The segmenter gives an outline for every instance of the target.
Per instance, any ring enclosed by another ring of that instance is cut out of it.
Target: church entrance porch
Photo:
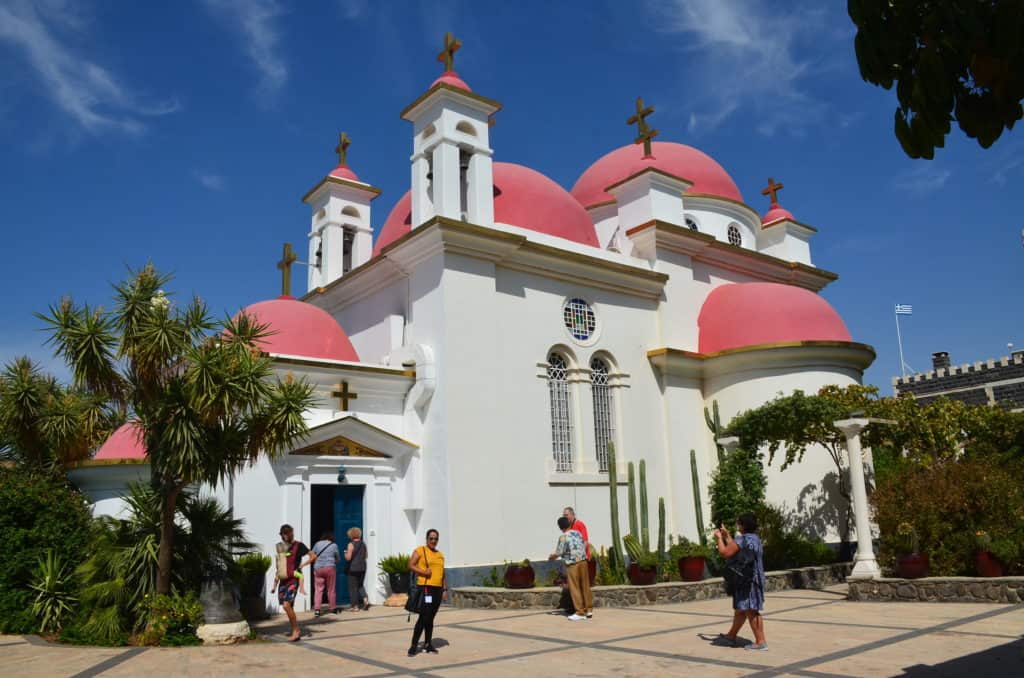
[[[349,541],[346,532],[354,526],[364,531],[364,509],[365,485],[311,485],[310,514],[311,540],[314,544],[327,531],[333,531],[336,543],[343,558],[337,568],[336,591],[336,602],[339,607],[351,605],[348,589],[348,581],[345,572],[346,562],[343,555]],[[311,583],[308,594],[313,597],[315,589]],[[314,601],[314,605],[321,602],[327,605],[326,591],[323,601]]]

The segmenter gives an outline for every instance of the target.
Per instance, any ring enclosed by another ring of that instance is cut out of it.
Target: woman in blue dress
[[[719,637],[728,644],[735,646],[737,642],[737,636],[745,621],[749,623],[755,637],[755,643],[744,646],[746,650],[767,650],[762,612],[764,605],[764,594],[766,586],[762,543],[757,533],[757,521],[753,514],[747,513],[738,517],[736,525],[739,531],[734,541],[724,524],[714,531],[718,552],[726,559],[731,558],[743,548],[749,549],[755,553],[755,568],[753,580],[745,585],[737,586],[733,593],[734,618],[730,630]]]

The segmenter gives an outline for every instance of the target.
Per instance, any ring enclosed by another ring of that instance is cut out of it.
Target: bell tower
[[[340,162],[327,176],[303,197],[303,201],[310,205],[312,212],[309,244],[308,289],[312,290],[329,284],[370,259],[372,250],[371,202],[381,193],[379,189],[361,181],[347,163],[347,154],[351,141],[346,133],[341,132],[336,150]]]
[[[448,33],[445,38],[445,44],[437,59],[445,63],[445,70],[429,89],[402,112],[402,118],[413,123],[413,144],[411,188],[412,229],[437,216],[489,226],[494,224],[492,151],[489,145],[490,117],[501,108],[501,104],[472,92],[469,87],[453,70],[454,54],[462,45]]]

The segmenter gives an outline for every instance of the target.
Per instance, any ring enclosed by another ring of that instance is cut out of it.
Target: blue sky
[[[1023,284],[1024,145],[1019,129],[985,151],[955,131],[933,162],[907,160],[891,133],[895,95],[861,81],[852,48],[853,30],[842,2],[769,3],[728,1],[515,3],[222,0],[164,3],[0,0],[0,225],[4,238],[1,362],[25,353],[56,369],[33,314],[67,294],[92,303],[108,303],[111,283],[148,260],[176,275],[172,291],[199,294],[220,314],[278,294],[280,243],[290,241],[303,253],[309,213],[299,198],[332,167],[337,133],[345,129],[353,139],[349,162],[361,177],[385,191],[373,206],[377,228],[408,186],[411,128],[397,116],[441,71],[435,57],[447,29],[464,41],[455,68],[477,92],[504,103],[491,137],[496,159],[533,166],[568,188],[593,160],[633,138],[625,123],[638,94],[658,109],[650,119],[662,139],[692,144],[713,156],[732,174],[747,202],[763,213],[768,205],[759,192],[770,175],[786,185],[779,199],[798,219],[820,229],[812,244],[815,264],[841,275],[823,294],[843,316],[856,340],[875,345],[879,357],[865,377],[887,391],[897,365],[893,302],[915,306],[903,325],[906,361],[917,370],[928,369],[931,351],[948,350],[955,364],[1005,355],[1008,341],[1024,347],[1020,294]]]

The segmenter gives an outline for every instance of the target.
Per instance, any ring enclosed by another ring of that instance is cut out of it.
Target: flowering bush
[[[173,595],[147,594],[144,599],[147,607],[146,627],[141,639],[143,644],[169,646],[197,645],[201,642],[196,634],[197,627],[202,621],[202,607],[193,594],[189,593],[185,596]]]

